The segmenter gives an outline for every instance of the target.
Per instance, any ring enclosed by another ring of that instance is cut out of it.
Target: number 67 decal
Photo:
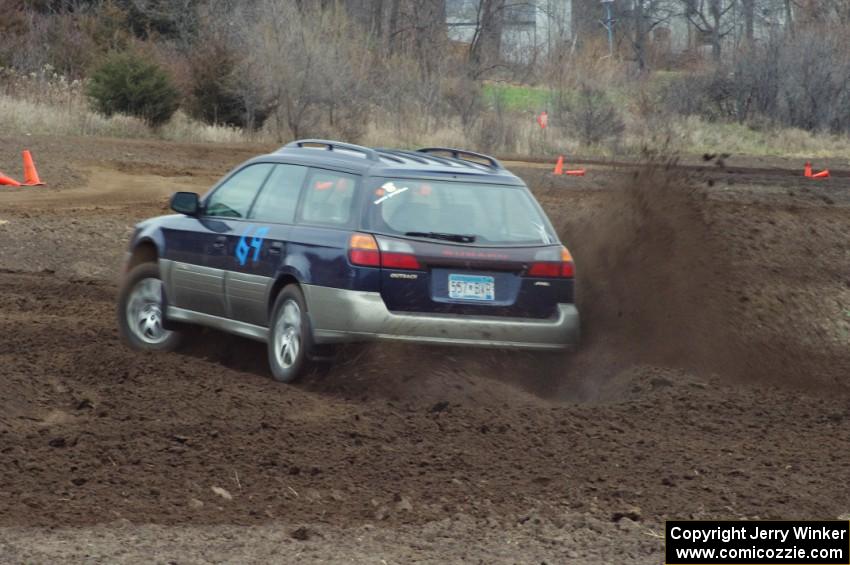
[[[259,258],[261,248],[265,237],[269,231],[269,227],[259,227],[255,229],[253,225],[249,225],[243,233],[236,248],[235,255],[241,266],[245,266],[248,260],[252,248],[254,253],[251,258],[252,262],[256,262]],[[251,237],[250,242],[247,238]]]

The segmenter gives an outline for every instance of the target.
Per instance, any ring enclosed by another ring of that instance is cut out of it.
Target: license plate
[[[493,301],[495,297],[495,285],[494,278],[489,276],[449,274],[449,298],[454,299],[485,301]]]

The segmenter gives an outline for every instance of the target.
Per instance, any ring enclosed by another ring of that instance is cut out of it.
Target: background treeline
[[[524,46],[515,54],[503,38],[517,10],[554,21],[553,1],[462,0],[472,26],[465,41],[451,41],[445,0],[0,0],[0,127],[5,131],[107,135],[131,135],[216,141],[275,140],[317,135],[378,144],[446,143],[505,153],[614,152],[644,145],[670,144],[695,151],[726,144],[727,149],[753,152],[794,144],[809,152],[838,144],[842,152],[850,121],[850,1],[831,0],[614,0],[614,41],[609,47],[599,0],[572,0],[572,31],[561,40]],[[688,47],[674,52],[662,41],[676,25],[687,26]],[[550,127],[542,132],[533,119],[541,111],[548,110]]]

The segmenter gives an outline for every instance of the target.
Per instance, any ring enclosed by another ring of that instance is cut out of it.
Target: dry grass
[[[157,137],[173,141],[224,143],[236,143],[260,141],[274,141],[265,138],[261,135],[258,137],[249,135],[241,129],[223,125],[210,125],[191,119],[183,111],[178,111],[167,124],[162,127],[157,133]]]
[[[850,137],[820,133],[816,134],[796,128],[767,128],[763,130],[756,130],[740,124],[732,123],[710,123],[695,117],[673,119],[670,124],[670,146],[684,153],[694,154],[723,152],[756,156],[772,156],[810,158],[845,158],[850,152]]]
[[[83,84],[79,81],[70,82],[47,67],[42,72],[26,75],[0,68],[0,130],[5,134],[87,136],[131,138],[158,138],[175,141],[236,143],[251,140],[242,130],[223,126],[210,126],[191,119],[182,112],[178,112],[169,123],[154,131],[140,119],[124,115],[104,116],[91,110],[84,92]]]
[[[7,95],[0,95],[0,130],[7,134],[39,135],[43,134],[121,137],[152,137],[149,128],[139,120],[124,116],[103,117],[92,112],[82,111],[74,105],[61,105],[32,102],[11,97]]]
[[[539,155],[569,154],[586,156],[613,157],[634,153],[646,148],[682,154],[695,154],[725,152],[734,154],[814,158],[845,158],[850,152],[850,137],[811,133],[803,130],[787,128],[757,130],[738,124],[708,122],[697,117],[681,117],[662,115],[643,118],[629,111],[625,114],[627,127],[624,137],[614,144],[590,147],[583,146],[575,135],[563,128],[539,129],[531,112],[512,112],[502,117],[502,127],[508,130],[512,147],[492,150],[496,153]],[[276,141],[270,132],[261,132],[251,135],[237,128],[202,124],[179,111],[164,127],[154,131],[139,119],[120,115],[106,117],[91,111],[80,88],[72,85],[41,82],[13,88],[0,88],[0,130],[5,134],[87,136],[160,139],[190,142],[231,143]],[[372,146],[416,147],[426,146],[460,146],[480,149],[473,133],[464,131],[458,119],[450,119],[426,132],[415,120],[401,129],[384,115],[383,120],[373,118],[360,142]]]
[[[78,101],[72,100],[64,104],[26,101],[0,93],[0,129],[4,134],[94,136],[128,138],[157,138],[174,141],[235,143],[252,141],[243,131],[232,127],[207,125],[190,119],[183,112],[178,112],[168,124],[154,131],[141,120],[133,117],[121,115],[105,117],[90,110]]]

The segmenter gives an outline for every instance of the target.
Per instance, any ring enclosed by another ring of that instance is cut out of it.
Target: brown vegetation
[[[71,2],[0,0],[0,9],[8,15],[0,23],[0,95],[7,107],[22,102],[65,107],[77,117],[88,112],[83,85],[110,53],[132,51],[166,70],[183,101],[174,124],[146,135],[212,140],[237,138],[281,141],[295,137],[337,137],[345,140],[407,145],[445,140],[495,152],[612,152],[638,149],[644,145],[699,152],[705,139],[723,139],[735,145],[743,132],[765,144],[780,130],[795,128],[816,134],[846,135],[850,128],[850,63],[846,15],[841,3],[800,4],[787,8],[783,0],[627,0],[615,4],[616,25],[611,51],[598,21],[604,15],[598,2],[574,1],[572,22],[565,22],[548,3],[530,4],[522,10],[502,0],[471,2],[459,17],[445,0],[357,0],[241,3],[228,0],[186,0],[182,2],[82,0]],[[516,20],[545,22],[546,42],[522,44],[515,38]],[[145,125],[117,128],[89,115],[75,121],[98,125],[77,133],[145,134]],[[534,116],[544,109],[550,113],[550,130],[544,133],[534,127]],[[22,118],[5,119],[4,130],[29,132]],[[672,48],[673,36],[687,31],[688,45]],[[694,123],[709,132],[693,140]],[[776,152],[783,148],[752,147],[754,152]],[[57,84],[65,90],[65,96],[51,96]],[[462,41],[456,29],[468,29]],[[525,90],[513,97],[510,88]],[[744,130],[727,128],[738,123]]]

